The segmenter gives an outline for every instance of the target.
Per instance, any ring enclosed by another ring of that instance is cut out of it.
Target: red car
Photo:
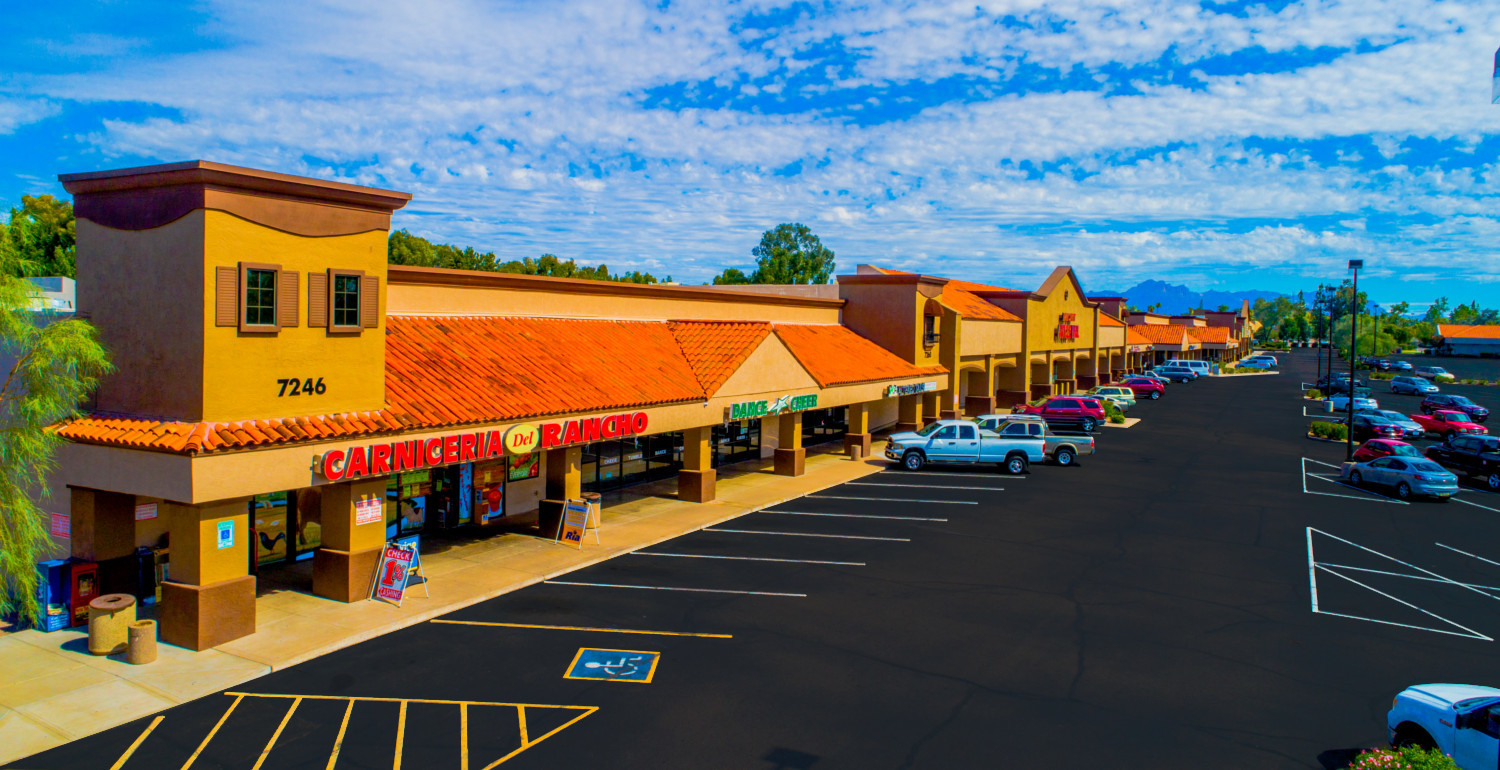
[[[1411,419],[1419,424],[1429,436],[1435,434],[1446,439],[1458,434],[1487,434],[1487,429],[1476,423],[1466,413],[1450,410],[1436,410],[1431,415],[1419,413],[1410,415]]]
[[[1407,443],[1391,439],[1377,439],[1369,439],[1357,449],[1351,458],[1353,462],[1363,462],[1386,456],[1423,457],[1422,452],[1415,447]]]
[[[1066,396],[1053,396],[1040,405],[1028,406],[1021,409],[1018,413],[1040,415],[1049,426],[1056,428],[1080,428],[1086,432],[1091,432],[1106,419],[1102,403],[1086,399]]]
[[[1154,400],[1159,399],[1165,390],[1165,383],[1147,378],[1130,377],[1123,380],[1117,384],[1130,388],[1137,398],[1148,398]]]

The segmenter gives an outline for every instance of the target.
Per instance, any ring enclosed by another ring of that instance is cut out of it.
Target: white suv
[[[1206,361],[1178,360],[1174,359],[1166,362],[1160,366],[1173,367],[1182,367],[1191,369],[1201,376],[1206,376],[1212,373],[1211,365]]]

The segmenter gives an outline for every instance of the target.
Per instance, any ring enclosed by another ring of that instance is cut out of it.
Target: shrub
[[[1305,398],[1317,400],[1321,400],[1323,397],[1321,390],[1315,389],[1309,389],[1304,395]]]
[[[1111,401],[1105,399],[1102,404],[1108,422],[1115,424],[1123,424],[1125,421],[1125,417],[1121,409]]]
[[[1397,375],[1391,372],[1386,372],[1374,371],[1369,374],[1369,378],[1372,380],[1391,380]]]
[[[1386,768],[1398,768],[1416,770],[1461,770],[1452,758],[1437,749],[1426,749],[1414,747],[1406,747],[1399,749],[1376,749],[1361,753],[1348,767],[1352,770],[1376,770]]]
[[[1322,421],[1316,421],[1311,424],[1310,431],[1315,437],[1341,441],[1347,439],[1348,435],[1348,430],[1345,424]]]

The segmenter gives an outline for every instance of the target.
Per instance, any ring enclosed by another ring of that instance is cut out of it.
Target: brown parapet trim
[[[451,286],[529,291],[565,291],[572,293],[697,300],[765,305],[774,305],[836,309],[844,306],[844,299],[828,299],[766,294],[756,294],[703,287],[624,283],[620,282],[522,275],[518,274],[408,266],[388,265],[388,284]]]
[[[120,190],[195,184],[214,184],[232,188],[302,196],[318,200],[336,201],[348,205],[391,212],[404,206],[413,196],[409,193],[349,184],[200,160],[102,171],[64,174],[57,177],[68,192],[75,195]]]
[[[837,276],[837,283],[844,285],[898,285],[924,283],[942,286],[947,284],[950,279],[914,273],[899,273],[897,274],[843,275]]]

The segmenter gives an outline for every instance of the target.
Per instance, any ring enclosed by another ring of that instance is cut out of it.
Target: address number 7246
[[[302,379],[296,378],[284,378],[275,380],[281,386],[277,396],[320,395],[325,393],[326,387],[321,377],[315,380],[311,378]]]

